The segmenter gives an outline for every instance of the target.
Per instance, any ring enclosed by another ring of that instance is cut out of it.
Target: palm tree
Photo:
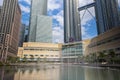
[[[112,59],[114,59],[116,55],[114,51],[115,50],[109,50],[109,52],[107,56],[108,56],[109,62],[115,63],[114,62],[114,60]]]
[[[40,62],[41,60],[41,58],[39,56],[37,59],[37,62]]]
[[[24,62],[28,62],[27,61],[26,55],[23,59]]]
[[[31,56],[31,61],[34,61],[34,56],[33,55],[29,55]]]
[[[99,62],[103,62],[106,61],[105,57],[107,56],[103,53],[105,52],[99,52],[98,60]]]

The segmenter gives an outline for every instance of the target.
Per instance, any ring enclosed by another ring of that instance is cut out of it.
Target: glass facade
[[[75,62],[77,58],[77,61],[79,57],[83,55],[83,51],[82,42],[79,43],[74,43],[64,44],[62,48],[62,55],[63,61],[67,61],[68,60],[72,62]]]
[[[52,42],[52,21],[51,17],[47,17],[46,14],[47,16],[47,0],[32,0],[31,13],[30,25],[29,34],[29,42]]]
[[[98,30],[98,34],[104,33],[105,32],[113,28],[113,27],[117,27],[120,26],[120,13],[119,9],[118,2],[117,0],[95,0],[96,2],[96,7],[95,5],[96,12],[97,24],[98,28],[97,26]]]
[[[78,0],[64,0],[64,41],[65,43],[79,41],[81,40],[81,30],[80,19],[78,9],[78,2],[79,4]]]
[[[50,42],[51,44],[52,40],[52,18],[47,16],[38,16],[37,23],[36,36],[36,42]]]

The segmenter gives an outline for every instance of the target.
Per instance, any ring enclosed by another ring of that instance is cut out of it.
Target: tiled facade
[[[29,43],[25,43],[24,42],[23,47],[19,47],[18,53],[18,57],[22,58],[20,59],[27,58],[27,60],[31,60],[31,57],[34,57],[34,60],[40,59],[43,60],[45,59],[49,61],[59,61],[61,58],[61,52],[62,44],[56,44],[50,43],[46,43],[32,42],[27,42]]]
[[[120,27],[115,27],[117,28],[114,28],[102,34],[101,34],[98,36],[92,39],[91,39],[90,43],[86,49],[86,53],[84,54],[88,55],[93,53],[97,53],[96,54],[100,52],[106,52],[106,53],[110,51],[111,50],[115,51],[116,55],[120,55]]]
[[[4,0],[3,3],[3,4],[0,17],[1,17],[0,20],[0,59],[2,60],[6,60],[7,56],[16,56],[17,54],[18,47],[19,35],[19,31],[21,19],[21,12],[20,8],[18,4],[18,1],[16,0]]]

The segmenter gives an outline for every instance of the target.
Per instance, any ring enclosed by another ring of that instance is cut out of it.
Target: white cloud
[[[79,0],[79,5],[80,7],[88,4],[93,2],[93,0]]]
[[[60,0],[58,3],[58,0],[48,0],[48,10],[53,10],[61,8],[62,4],[62,1]]]
[[[60,0],[48,0],[48,12],[51,12],[49,13],[53,18],[54,19],[59,22],[57,23],[59,24],[55,23],[54,24],[55,26],[53,28],[53,42],[62,43],[63,43],[64,40],[63,39],[64,34],[63,33],[63,8],[62,10],[63,6],[63,2]],[[59,12],[55,15],[51,14],[54,10],[59,10]]]
[[[0,6],[2,6],[3,2],[3,0],[0,0]]]
[[[53,42],[62,43],[63,43],[63,38],[64,40],[63,34],[64,36],[63,29],[57,26],[58,27],[54,27],[53,30]]]
[[[30,7],[28,6],[24,6],[21,4],[20,3],[20,7],[22,11],[26,13],[30,13]]]
[[[88,33],[89,29],[89,27],[82,26],[81,28],[82,32],[82,39],[85,40],[86,39],[90,39],[94,37],[95,36]],[[88,23],[88,25],[89,25],[89,24]]]
[[[93,6],[92,8],[88,8],[86,11],[84,10],[80,12],[81,26],[82,30],[81,28],[82,32],[82,38],[84,39],[93,38],[96,34],[95,35],[91,35],[89,32],[90,27],[91,25],[87,23],[90,21],[94,19],[95,20],[96,20],[95,17],[95,12]],[[82,4],[82,6],[92,2],[92,1],[80,0],[81,1],[80,4],[81,6]],[[88,26],[85,26],[86,25]],[[91,26],[91,28],[92,28],[92,27]]]
[[[63,27],[63,10],[61,10],[57,15],[53,15],[53,19],[57,19],[55,20],[58,21],[60,26]]]

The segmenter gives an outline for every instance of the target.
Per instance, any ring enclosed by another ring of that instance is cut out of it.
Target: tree
[[[28,62],[27,61],[26,55],[23,59],[24,62]]]
[[[29,55],[31,56],[31,61],[34,61],[34,56],[33,55]]]
[[[41,60],[41,58],[39,56],[37,59],[37,62],[40,62]]]
[[[114,51],[115,50],[109,50],[108,56],[107,54],[109,60],[107,61],[110,63],[114,63],[114,59],[116,55]]]
[[[98,61],[101,62],[105,62],[106,61],[105,57],[106,59],[106,54],[105,56],[104,52],[99,52]]]
[[[47,60],[45,56],[44,61],[45,64]]]
[[[15,63],[17,61],[17,57],[8,56],[7,58],[7,62],[10,63]]]

